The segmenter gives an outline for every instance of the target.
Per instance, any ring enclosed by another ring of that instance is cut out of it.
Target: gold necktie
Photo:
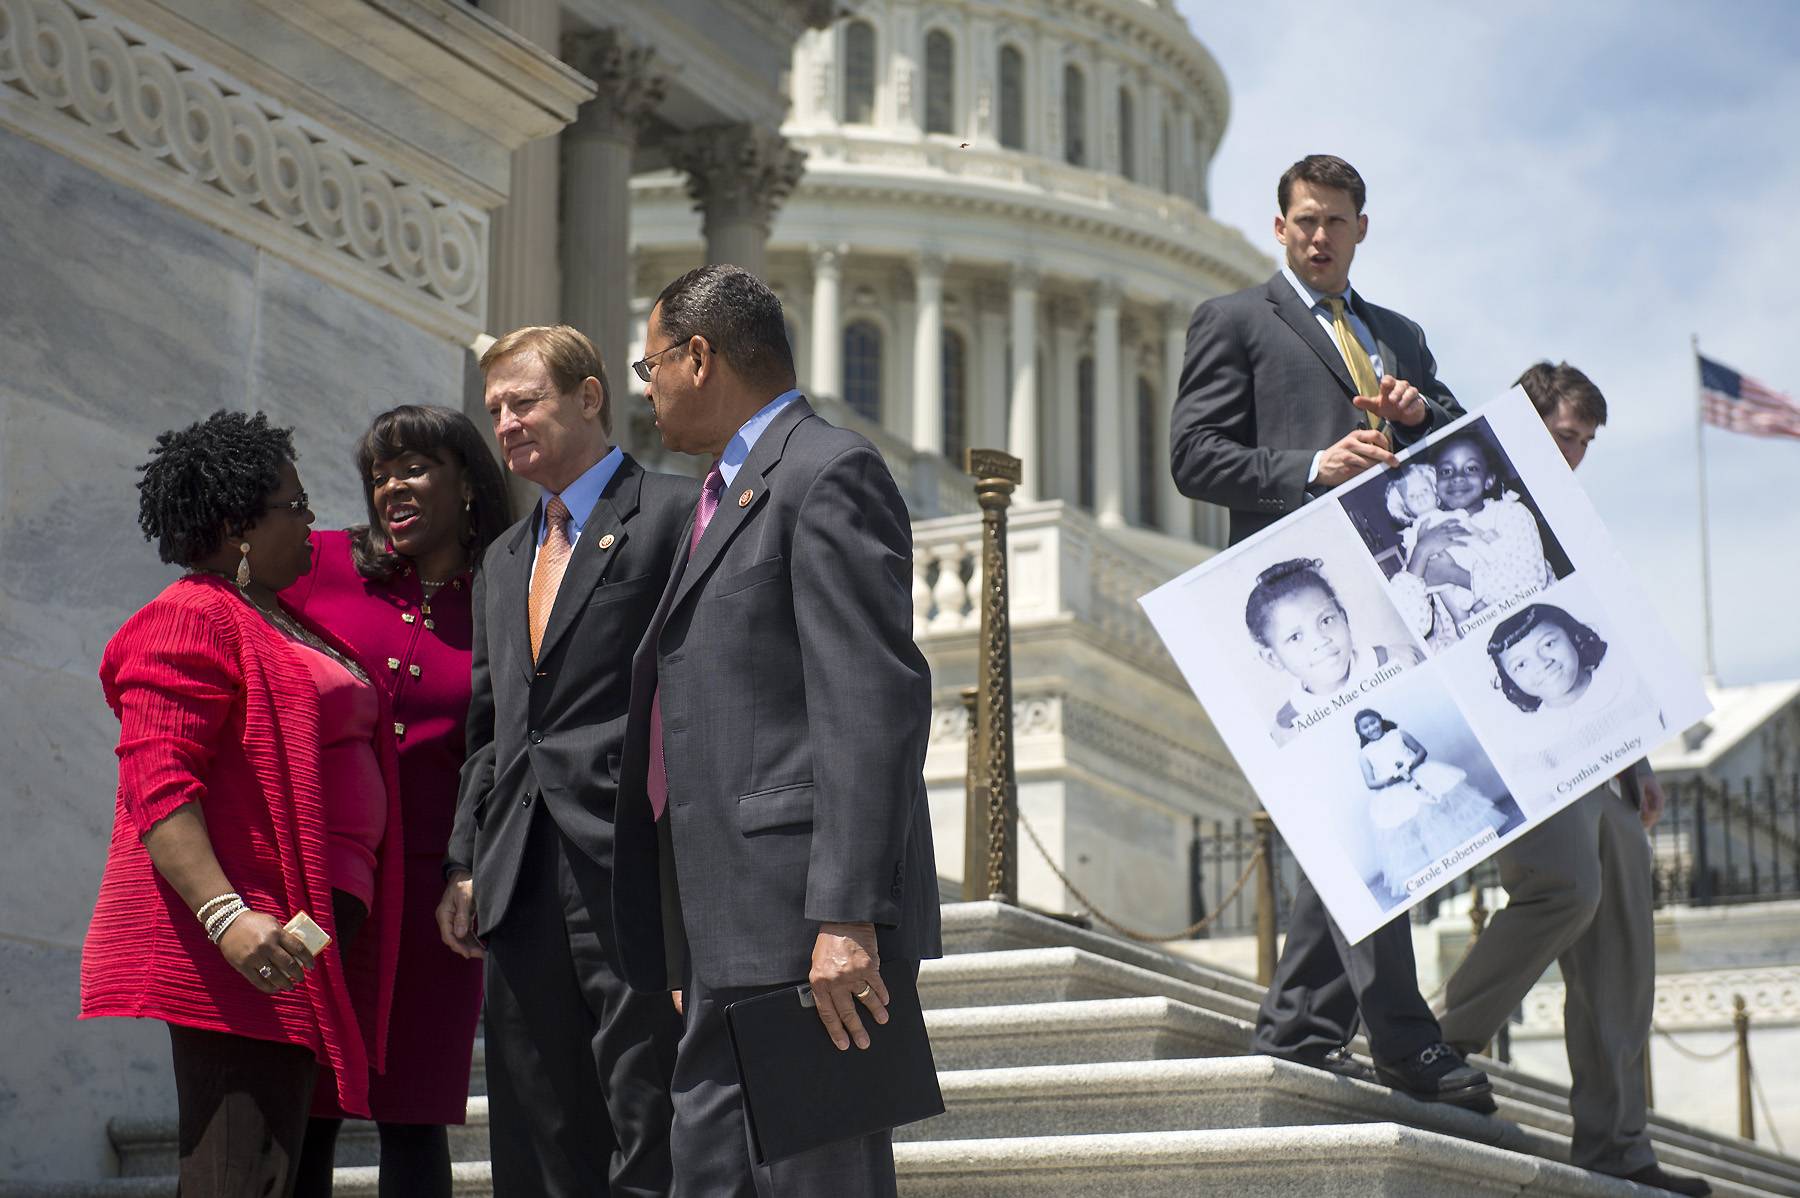
[[[528,597],[528,615],[530,646],[534,664],[537,660],[544,632],[572,550],[567,534],[567,526],[570,514],[561,497],[553,497],[545,508],[546,538],[538,551],[531,579]]]
[[[1349,323],[1344,300],[1337,297],[1327,297],[1322,301],[1331,308],[1334,334],[1340,351],[1359,395],[1373,398],[1379,394],[1380,384],[1370,359]],[[1369,428],[1378,428],[1381,420],[1374,412],[1365,412]]]

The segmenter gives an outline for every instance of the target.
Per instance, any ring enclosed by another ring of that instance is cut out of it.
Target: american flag
[[[1705,422],[1724,429],[1758,436],[1800,438],[1800,406],[1793,399],[1702,355],[1699,359],[1702,412]]]

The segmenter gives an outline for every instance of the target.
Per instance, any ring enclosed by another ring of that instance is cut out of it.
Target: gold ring
[[[860,1000],[868,998],[872,991],[872,983],[865,982],[861,990],[854,992],[853,997]]]

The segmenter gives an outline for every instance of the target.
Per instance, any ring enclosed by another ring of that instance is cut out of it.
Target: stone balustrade
[[[1058,500],[1018,504],[1009,512],[1010,619],[1015,638],[1047,625],[1079,623],[1111,653],[1178,683],[1179,674],[1136,600],[1178,572],[1203,560],[1211,551],[1166,537],[1169,548],[1161,561],[1122,543],[1084,511]],[[978,631],[982,533],[979,515],[959,515],[914,521],[913,604],[915,637],[929,653],[938,638]]]

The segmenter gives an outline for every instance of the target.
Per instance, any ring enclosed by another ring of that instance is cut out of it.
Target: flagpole
[[[1694,361],[1696,384],[1696,443],[1698,470],[1699,517],[1702,566],[1701,576],[1702,596],[1705,678],[1708,684],[1716,687],[1718,679],[1715,657],[1710,572],[1710,547],[1704,439],[1705,392],[1697,334],[1691,334],[1691,345]]]

